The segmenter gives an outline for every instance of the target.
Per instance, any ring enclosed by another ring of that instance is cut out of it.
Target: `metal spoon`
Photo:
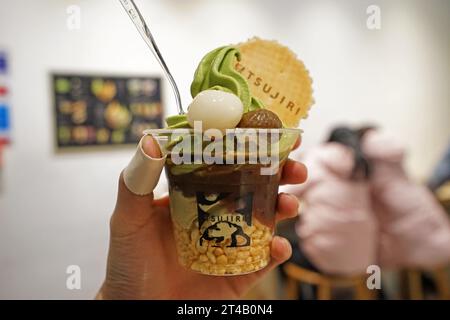
[[[139,32],[147,45],[150,49],[155,57],[162,68],[173,90],[176,100],[177,107],[179,115],[184,114],[179,91],[174,79],[169,70],[162,56],[150,31],[146,23],[139,10],[135,4],[133,0],[119,0]]]

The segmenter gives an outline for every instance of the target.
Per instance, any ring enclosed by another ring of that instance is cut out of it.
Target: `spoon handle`
[[[152,52],[155,57],[162,68],[172,88],[175,95],[178,112],[180,114],[184,114],[182,106],[180,94],[177,86],[174,79],[167,66],[152,35],[144,19],[139,10],[135,4],[133,0],[119,0],[144,40]]]

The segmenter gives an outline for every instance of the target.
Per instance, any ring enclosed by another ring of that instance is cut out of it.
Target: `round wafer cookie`
[[[250,90],[252,95],[262,101],[266,108],[276,113],[286,127],[298,127],[300,120],[307,117],[308,112],[314,101],[312,95],[312,81],[307,70],[304,65],[289,48],[281,45],[275,41],[268,41],[257,38],[253,38],[243,43],[237,45],[241,53],[241,60],[236,62],[235,69],[248,80]]]

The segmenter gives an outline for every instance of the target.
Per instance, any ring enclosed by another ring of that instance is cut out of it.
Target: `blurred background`
[[[82,75],[93,76],[102,85],[116,77],[157,80],[163,76],[160,68],[131,23],[118,1],[38,0],[0,1],[0,50],[7,65],[0,79],[7,92],[0,96],[0,103],[9,114],[9,121],[4,120],[3,137],[10,142],[1,148],[0,193],[0,298],[5,299],[89,299],[94,297],[104,277],[108,242],[109,218],[115,203],[117,178],[133,154],[134,146],[122,138],[105,146],[64,147],[64,121],[69,121],[54,106],[65,93],[65,84]],[[306,65],[313,79],[315,103],[308,118],[299,125],[304,131],[301,151],[310,149],[325,139],[336,124],[358,125],[373,122],[403,143],[407,151],[405,168],[415,182],[425,182],[442,156],[450,137],[450,38],[450,3],[445,0],[422,1],[418,0],[380,1],[350,0],[341,1],[323,0],[298,1],[276,0],[189,0],[137,1],[180,88],[185,106],[190,101],[189,86],[198,63],[206,52],[224,44],[240,42],[256,35],[266,39],[275,39],[291,48]],[[175,103],[168,83],[161,79],[161,91],[152,83],[148,101],[136,99],[137,103],[156,103],[161,116],[176,113]],[[80,265],[82,272],[82,290],[66,290],[66,269],[68,265]],[[367,7],[377,5],[381,11],[380,29],[369,29]],[[158,195],[166,192],[164,177],[157,189]],[[95,86],[91,80],[82,78],[83,82]],[[107,104],[99,108],[106,113]]]

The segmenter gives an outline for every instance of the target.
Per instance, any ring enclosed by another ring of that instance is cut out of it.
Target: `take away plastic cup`
[[[146,131],[154,136],[167,156],[165,170],[169,185],[170,208],[176,246],[180,264],[191,270],[210,275],[236,275],[254,272],[266,267],[270,261],[270,248],[275,226],[275,211],[281,172],[288,155],[301,133],[300,129],[234,129],[212,135],[207,132],[196,132],[191,129],[158,129]]]

